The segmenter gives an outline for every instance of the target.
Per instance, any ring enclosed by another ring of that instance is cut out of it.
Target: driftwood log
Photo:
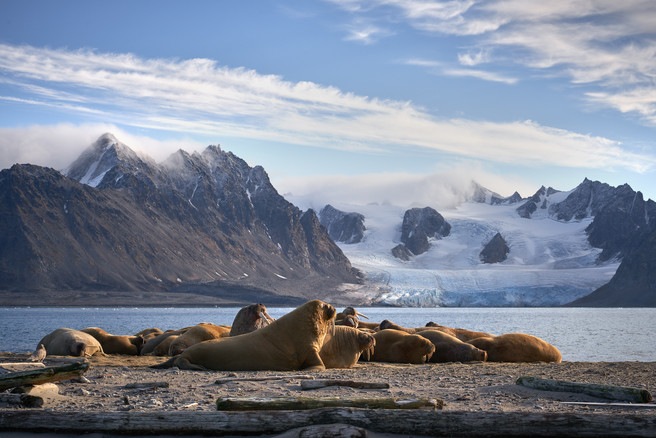
[[[306,375],[278,375],[274,376],[248,377],[229,377],[215,380],[215,384],[222,384],[236,382],[256,381],[279,380],[307,379],[311,380],[316,378],[314,376]]]
[[[596,397],[611,400],[639,403],[647,403],[653,400],[652,394],[648,390],[626,387],[607,385],[571,382],[533,377],[524,376],[517,379],[516,384],[540,390],[565,392],[582,393]]]
[[[85,411],[69,412],[37,410],[3,410],[0,430],[72,433],[108,432],[114,434],[183,435],[254,435],[279,434],[288,430],[312,425],[339,424],[348,424],[374,432],[407,435],[476,437],[559,437],[582,436],[629,437],[656,437],[656,416],[607,412],[559,413],[495,412],[483,412],[431,410],[387,410],[344,408],[327,408],[301,411],[256,411],[234,412],[171,411],[163,412],[93,412]]]
[[[222,411],[287,410],[303,410],[325,408],[345,407],[375,409],[416,409],[423,408],[442,409],[444,401],[437,399],[414,399],[402,400],[395,398],[330,397],[232,397],[222,397],[217,400],[217,410]]]
[[[301,388],[304,390],[318,389],[333,386],[343,386],[361,389],[389,389],[389,384],[385,382],[368,382],[348,380],[332,379],[318,379],[316,380],[305,380],[301,382]]]
[[[612,403],[590,402],[562,402],[562,404],[580,406],[587,406],[603,408],[618,408],[641,409],[656,409],[656,404],[652,403]]]
[[[78,378],[89,369],[89,362],[83,361],[60,367],[50,367],[27,371],[16,372],[0,375],[0,391],[20,386],[32,385],[36,385],[49,382]]]
[[[0,393],[0,407],[16,407],[35,408],[39,408],[44,405],[44,401],[43,397],[34,395],[27,394],[13,393]]]
[[[132,389],[156,388],[169,388],[169,383],[165,381],[160,381],[158,382],[137,382],[126,384],[123,388]]]
[[[32,370],[40,368],[45,368],[44,364],[40,362],[13,362],[11,363],[8,362],[0,364],[0,368],[9,372],[16,372],[21,371]]]

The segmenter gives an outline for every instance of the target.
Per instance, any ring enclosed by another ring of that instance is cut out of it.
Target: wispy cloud
[[[467,63],[465,68],[460,68],[450,67],[441,62],[423,59],[414,58],[402,61],[403,64],[413,66],[427,68],[430,72],[438,75],[472,77],[486,81],[499,82],[511,85],[518,82],[518,78],[503,75],[495,72],[486,70],[469,68],[470,65],[475,65],[474,61]]]
[[[505,83],[506,84],[515,84],[518,80],[517,78],[509,77],[504,76],[493,72],[483,70],[475,69],[462,69],[451,68],[442,70],[444,74],[450,76],[466,76],[473,77],[484,80],[488,81]]]
[[[388,30],[369,23],[357,22],[346,26],[348,33],[344,40],[349,41],[355,41],[367,44],[372,44],[384,37],[392,35],[392,33]]]
[[[425,174],[409,173],[387,173],[352,175],[339,175],[283,178],[276,181],[276,186],[284,193],[289,194],[293,202],[305,208],[321,209],[326,204],[337,206],[348,204],[357,205],[365,205],[371,203],[387,203],[403,207],[431,205],[439,209],[453,208],[470,198],[476,189],[475,183],[498,190],[502,196],[509,196],[516,190],[522,190],[524,197],[533,194],[537,187],[521,179],[491,173],[485,170],[478,161],[469,161],[457,164],[448,171],[440,171]]]
[[[479,59],[468,52],[457,56],[461,65],[472,66],[487,62],[518,65],[559,75],[576,84],[584,84],[598,88],[598,92],[581,95],[593,102],[642,117],[647,122],[656,124],[656,100],[653,92],[656,88],[656,2],[649,0],[628,0],[619,2],[614,0],[529,1],[523,0],[491,0],[484,2],[469,0],[432,1],[426,0],[331,0],[360,17],[377,8],[393,9],[403,17],[408,24],[421,31],[442,35],[468,36],[467,45],[487,55]],[[651,98],[645,103],[645,90]],[[478,77],[485,78],[480,72]]]
[[[461,157],[469,157],[497,162],[591,168],[626,168],[640,173],[656,165],[654,157],[629,153],[616,141],[543,126],[533,122],[496,123],[461,119],[439,119],[408,102],[370,98],[311,82],[289,82],[278,76],[260,74],[252,70],[224,67],[209,59],[143,59],[131,54],[99,53],[87,50],[72,51],[0,44],[0,70],[5,81],[6,99],[21,99],[28,104],[56,106],[85,115],[89,121],[110,121],[116,124],[175,132],[177,136],[186,133],[203,133],[222,138],[230,136],[346,150],[396,151],[405,147],[424,148]]]

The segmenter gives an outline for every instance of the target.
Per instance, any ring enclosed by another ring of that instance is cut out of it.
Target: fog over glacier
[[[515,210],[521,203],[506,205],[494,205],[463,200],[452,206],[434,207],[440,202],[422,205],[406,197],[406,204],[379,203],[363,204],[331,202],[334,207],[347,212],[357,212],[365,215],[365,238],[358,244],[338,244],[354,266],[366,273],[368,288],[380,304],[411,306],[552,306],[565,304],[588,294],[609,281],[619,266],[618,259],[599,265],[596,258],[601,251],[588,243],[585,230],[593,218],[568,222],[558,221],[539,211],[530,219],[521,218]],[[405,262],[392,256],[391,249],[400,243],[403,215],[408,208],[427,205],[436,208],[452,226],[450,234],[442,239],[430,239],[430,250]],[[495,264],[483,264],[478,257],[482,249],[498,231],[511,249],[506,260]],[[307,198],[288,195],[288,199],[303,208],[313,208],[319,211],[323,205],[318,205]],[[565,199],[570,192],[561,192],[551,197],[553,203]]]

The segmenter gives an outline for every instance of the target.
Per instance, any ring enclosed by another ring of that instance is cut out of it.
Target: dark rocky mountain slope
[[[497,232],[493,238],[485,245],[479,255],[481,262],[490,264],[493,263],[499,263],[507,259],[507,256],[510,250],[505,240],[500,233]]]
[[[69,167],[65,176],[55,170],[31,165],[16,165],[0,173],[0,281],[0,291],[61,291],[72,290],[200,292],[218,297],[230,293],[232,302],[239,303],[240,291],[249,291],[249,303],[258,292],[274,298],[283,296],[289,302],[317,297],[317,290],[331,291],[342,283],[360,282],[358,274],[311,210],[303,212],[279,195],[261,166],[250,167],[243,160],[212,145],[201,153],[177,152],[162,164],[139,155],[107,133],[102,136]]]
[[[410,209],[405,212],[401,228],[401,241],[410,252],[415,255],[421,254],[427,251],[430,245],[429,238],[434,238],[439,239],[450,234],[451,226],[435,209],[428,207],[424,208],[414,208]],[[397,247],[395,253],[401,252]]]
[[[363,214],[352,212],[345,212],[337,209],[330,205],[327,205],[320,210],[319,219],[321,224],[325,226],[329,234],[335,241],[350,244],[361,242],[364,237],[364,232],[366,228],[364,224],[365,219]]]

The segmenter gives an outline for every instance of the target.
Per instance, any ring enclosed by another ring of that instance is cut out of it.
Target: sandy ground
[[[540,413],[588,412],[592,410],[611,409],[617,413],[641,411],[641,415],[656,416],[656,409],[638,409],[634,407],[597,407],[589,405],[571,405],[562,402],[610,402],[606,400],[582,394],[534,390],[516,384],[517,377],[528,376],[577,382],[627,386],[656,392],[656,362],[586,362],[540,363],[454,363],[415,365],[380,363],[361,363],[350,369],[332,369],[320,372],[215,372],[183,371],[176,368],[160,370],[147,368],[166,359],[152,356],[114,356],[89,358],[91,368],[85,373],[86,381],[64,381],[58,383],[59,394],[48,399],[42,409],[65,412],[78,411],[214,411],[217,397],[256,396],[367,397],[436,398],[444,401],[444,410],[500,412],[514,411]],[[373,382],[388,382],[390,389],[360,389],[338,386],[313,390],[302,390],[299,375],[310,376],[319,379],[342,379]],[[0,362],[20,362],[27,359],[28,354],[0,353]],[[216,379],[262,377],[279,377],[272,380],[260,381],[239,381],[217,384]],[[127,388],[128,383],[166,382],[168,387]],[[45,366],[56,366],[71,362],[72,358],[47,357]]]

